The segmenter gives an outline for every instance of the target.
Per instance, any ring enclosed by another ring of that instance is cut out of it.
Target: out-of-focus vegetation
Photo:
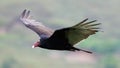
[[[120,57],[120,30],[119,32],[120,24],[120,12],[120,1],[118,0],[98,0],[100,1],[94,0],[1,0],[0,3],[0,68],[120,68],[120,61],[119,57]],[[15,20],[20,14],[24,9],[28,9],[32,11],[31,15],[32,14],[36,20],[43,22],[46,25],[54,29],[57,29],[74,25],[75,24],[86,18],[90,18],[90,20],[92,20],[97,19],[99,23],[102,23],[101,28],[101,32],[99,32],[95,35],[90,37],[76,46],[77,47],[85,49],[88,49],[94,52],[92,55],[83,53],[84,52],[77,52],[59,51],[49,50],[38,48],[32,49],[31,46],[35,41],[39,40],[39,38],[36,34],[19,23],[15,23]]]

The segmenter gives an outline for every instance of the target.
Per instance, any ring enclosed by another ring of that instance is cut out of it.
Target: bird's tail
[[[92,52],[90,51],[80,49],[79,51],[82,51],[87,53],[91,53],[92,55]]]
[[[81,51],[92,54],[92,52],[90,51],[85,50],[73,47],[74,51]]]

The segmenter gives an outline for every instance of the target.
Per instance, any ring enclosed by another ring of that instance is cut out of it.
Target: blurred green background
[[[69,0],[0,0],[0,68],[120,68],[120,29],[120,0]],[[18,22],[15,22],[16,20],[24,9],[32,10],[31,11],[31,13],[37,21],[40,21],[44,24],[52,28],[53,29],[59,29],[65,27],[71,26],[81,21],[86,18],[89,18],[90,22],[92,20],[98,20],[97,22],[103,24],[99,27],[101,28],[101,32],[99,32],[95,35],[91,36],[87,39],[76,46],[77,47],[90,50],[94,52],[93,54],[88,54],[81,52],[75,52],[61,51],[49,50],[38,48],[33,49],[31,48],[32,44],[38,40],[39,40],[39,37],[32,31],[28,29],[23,25]]]

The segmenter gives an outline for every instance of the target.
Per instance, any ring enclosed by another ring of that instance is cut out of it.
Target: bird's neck
[[[40,40],[41,45],[45,45],[44,44],[48,38],[46,37],[42,38]]]

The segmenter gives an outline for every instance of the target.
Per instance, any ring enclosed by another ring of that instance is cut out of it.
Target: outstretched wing
[[[79,42],[84,39],[88,38],[88,36],[89,36],[96,33],[96,31],[97,33],[99,28],[96,26],[101,24],[99,23],[96,24],[92,22],[96,22],[96,20],[88,22],[85,22],[89,19],[86,19],[76,25],[73,26],[68,28],[65,28],[58,30],[57,29],[51,37],[54,37],[62,39],[67,39],[70,44],[73,45]]]
[[[20,19],[24,25],[37,33],[41,38],[44,37],[50,37],[53,33],[54,31],[51,29],[45,26],[40,22],[35,21],[34,19],[30,19],[30,11],[24,10],[21,15],[20,18]]]

